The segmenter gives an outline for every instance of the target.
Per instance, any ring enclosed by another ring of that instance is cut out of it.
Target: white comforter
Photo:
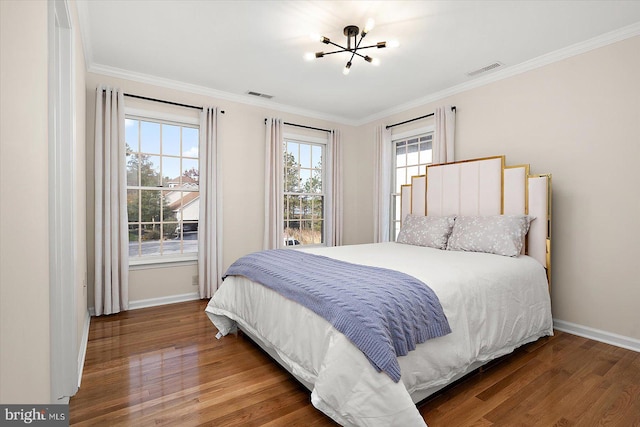
[[[399,358],[402,375],[401,382],[395,383],[384,373],[377,372],[362,353],[344,336],[323,319],[304,307],[279,295],[267,288],[241,277],[227,277],[205,310],[222,335],[235,331],[235,322],[262,341],[263,346],[274,349],[297,377],[313,385],[312,398],[313,405],[344,426],[425,426],[410,394],[423,396],[425,391],[449,382],[466,371],[477,362],[487,361],[508,353],[520,345],[553,333],[549,294],[544,267],[528,256],[513,258],[481,253],[447,251],[394,243],[303,249],[349,262],[395,269],[410,274],[430,286],[438,296],[453,332],[446,336],[426,341],[408,355]]]

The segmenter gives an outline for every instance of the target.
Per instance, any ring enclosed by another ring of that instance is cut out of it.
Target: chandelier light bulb
[[[398,40],[392,40],[388,42],[387,41],[386,46],[388,48],[395,48],[399,47],[400,44]]]
[[[304,54],[304,59],[308,61],[311,61],[315,59],[316,58],[316,54],[312,52],[308,52]]]
[[[369,32],[373,29],[375,25],[375,21],[371,18],[370,17],[367,21],[363,30],[363,35],[368,33]]]
[[[380,59],[378,58],[373,58],[371,62],[373,66],[379,66],[380,64]]]
[[[348,62],[345,66],[343,70],[343,74],[346,75],[348,75],[350,72],[351,62]]]

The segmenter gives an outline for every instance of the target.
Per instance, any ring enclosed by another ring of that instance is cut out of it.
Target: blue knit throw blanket
[[[419,344],[429,339],[443,336],[452,332],[437,296],[427,285],[409,275],[393,270],[350,263],[291,249],[281,249],[252,253],[241,258],[231,265],[224,276],[240,275],[259,283],[308,308],[324,318],[354,343],[367,357],[378,372],[384,371],[397,383],[400,379],[401,374],[397,356],[405,355]]]

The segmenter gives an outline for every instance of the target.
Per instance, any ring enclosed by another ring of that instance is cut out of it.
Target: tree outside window
[[[283,147],[284,181],[284,241],[286,245],[311,245],[324,243],[324,192],[323,181],[324,171],[323,167],[324,145],[291,140],[286,140]]]

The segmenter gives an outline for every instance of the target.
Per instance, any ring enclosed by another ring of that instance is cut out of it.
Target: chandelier
[[[378,49],[397,46],[397,43],[393,42],[388,43],[384,41],[371,45],[365,46],[360,46],[366,35],[373,29],[374,21],[370,18],[361,32],[358,26],[353,25],[349,25],[344,28],[343,32],[347,39],[346,42],[347,46],[345,47],[332,41],[328,37],[322,36],[312,35],[312,38],[323,43],[332,45],[341,49],[329,52],[323,52],[309,53],[305,54],[305,59],[310,60],[317,58],[321,58],[327,55],[346,52],[351,55],[343,70],[343,74],[348,75],[350,71],[354,57],[357,56],[374,65],[379,65],[380,62],[378,58],[373,58],[368,55],[365,55],[359,52],[365,49],[377,48]]]

